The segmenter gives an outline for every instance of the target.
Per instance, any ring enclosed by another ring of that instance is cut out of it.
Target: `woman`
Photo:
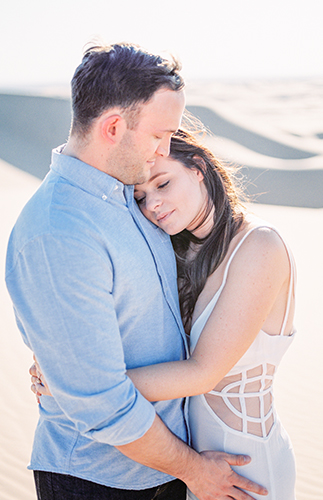
[[[295,464],[289,438],[281,425],[273,405],[272,386],[274,374],[281,359],[294,337],[293,322],[295,295],[295,268],[292,256],[281,236],[272,226],[248,214],[240,201],[228,170],[204,147],[197,143],[194,137],[187,132],[179,131],[172,137],[170,157],[157,159],[147,183],[135,187],[135,197],[142,212],[149,220],[171,236],[178,263],[178,285],[182,317],[186,332],[190,334],[190,346],[191,356],[188,360],[149,366],[127,371],[128,375],[146,398],[153,401],[190,396],[189,415],[193,447],[198,451],[213,449],[234,453],[248,453],[253,459],[240,473],[269,489],[268,500],[294,500]],[[47,390],[36,384],[39,395]],[[188,492],[189,500],[197,497]]]

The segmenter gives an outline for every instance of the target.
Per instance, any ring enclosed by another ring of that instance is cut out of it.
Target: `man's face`
[[[171,135],[179,128],[185,105],[185,96],[183,91],[174,91],[167,89],[161,89],[156,92],[148,103],[141,106],[137,126],[132,130],[128,128],[125,133],[113,157],[109,159],[109,164],[112,160],[115,165],[117,173],[116,177],[125,184],[140,184],[147,181],[150,175],[150,169],[155,163],[156,158],[160,156],[166,157],[169,153]]]

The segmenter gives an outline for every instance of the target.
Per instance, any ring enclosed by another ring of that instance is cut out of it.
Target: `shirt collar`
[[[133,186],[126,186],[115,178],[76,158],[62,154],[62,151],[65,145],[62,145],[52,151],[52,160],[50,168],[52,170],[72,183],[78,185],[80,188],[105,201],[109,200],[111,198],[116,198],[126,204],[125,195],[125,191],[129,191],[128,195],[133,192]]]

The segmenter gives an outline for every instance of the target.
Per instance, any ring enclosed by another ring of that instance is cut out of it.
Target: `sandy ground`
[[[316,172],[314,197],[319,206],[323,207],[323,184],[320,176],[323,169],[323,124],[322,120],[323,92],[317,82],[294,82],[290,85],[257,83],[245,85],[206,84],[188,89],[189,106],[202,106],[231,124],[232,139],[219,136],[209,144],[224,157],[234,162],[272,172],[301,172],[303,179],[291,187],[289,182],[280,195],[294,190],[292,207],[277,205],[273,200],[276,178],[265,186],[272,195],[266,203],[251,204],[250,209],[258,215],[275,224],[288,241],[295,255],[298,271],[296,325],[298,333],[279,370],[275,384],[277,409],[294,445],[297,464],[297,500],[320,500],[323,496],[323,478],[322,473],[323,441],[321,430],[323,407],[323,391],[321,381],[323,377],[323,322],[321,313],[323,293],[323,269],[321,261],[323,253],[323,209],[310,207],[312,193],[305,184],[308,171]],[[0,260],[1,264],[0,303],[1,408],[0,419],[0,500],[35,500],[32,473],[26,469],[30,455],[34,430],[37,420],[37,406],[31,392],[28,371],[32,357],[22,341],[16,326],[10,300],[3,279],[6,247],[10,231],[21,209],[40,183],[41,174],[30,175],[21,164],[18,169],[0,159],[0,207],[2,215],[0,225]],[[217,122],[211,120],[208,127],[213,128]],[[4,157],[0,140],[0,157]],[[300,196],[302,191],[306,192],[306,196]],[[262,149],[269,146],[273,149]]]
[[[4,281],[4,270],[6,247],[10,232],[23,206],[37,188],[40,181],[34,177],[3,162],[0,162],[0,209],[2,214],[1,221],[0,255],[1,269],[0,294],[0,333],[1,383],[0,400],[1,404],[0,423],[1,430],[0,437],[0,500],[32,500],[36,498],[34,491],[32,473],[26,469],[30,455],[34,431],[37,421],[37,405],[32,393],[29,389],[30,385],[28,371],[33,356],[23,343],[15,323],[11,301],[7,292]]]

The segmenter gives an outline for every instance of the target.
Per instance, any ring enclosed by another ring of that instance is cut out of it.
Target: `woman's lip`
[[[162,214],[157,217],[157,222],[162,222],[168,218],[174,211],[174,210],[172,211],[168,211],[170,212],[164,213]]]

